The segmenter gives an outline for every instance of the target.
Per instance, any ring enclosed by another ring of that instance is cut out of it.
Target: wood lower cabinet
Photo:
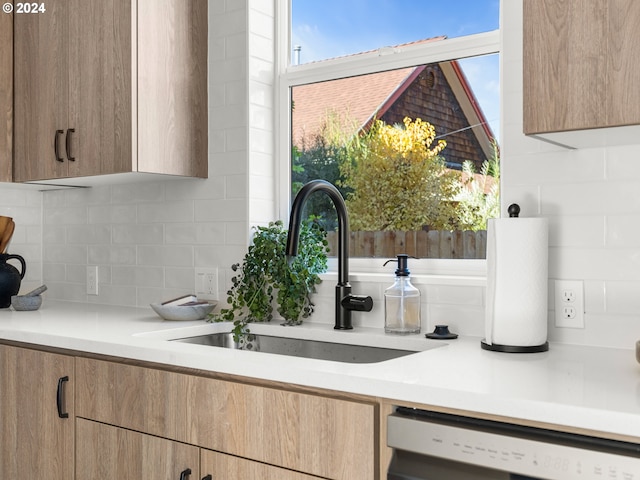
[[[378,406],[374,403],[332,397],[321,394],[293,392],[284,389],[260,386],[86,358],[76,358],[76,416],[192,445],[292,471],[331,479],[366,480],[377,478],[376,460],[379,449],[377,421]]]
[[[68,480],[74,478],[74,389],[74,357],[4,345],[0,345],[0,475],[3,479],[34,478],[46,478],[52,480]]]
[[[199,465],[200,458],[199,448],[189,445],[78,418],[76,422],[76,480],[192,480],[200,478]]]
[[[246,480],[250,479],[271,480],[317,480],[321,478],[280,468],[217,452],[202,450],[201,455],[201,473],[202,479],[211,480],[221,479],[228,480]],[[207,475],[212,475],[208,479]]]

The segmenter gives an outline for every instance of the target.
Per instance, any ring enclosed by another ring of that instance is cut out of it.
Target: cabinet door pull
[[[183,471],[182,471],[180,475],[179,480],[187,480],[189,476],[190,476],[192,472],[191,469],[188,468]]]
[[[67,130],[67,132],[65,142],[66,155],[69,161],[75,161],[75,157],[71,156],[71,133],[75,133],[75,129],[72,128]]]
[[[64,160],[60,154],[59,147],[59,137],[61,134],[65,134],[63,130],[56,130],[54,138],[54,150],[56,158],[57,161],[61,162],[65,161]]]
[[[60,418],[68,418],[69,414],[63,411],[63,386],[64,382],[70,381],[68,376],[63,377],[59,378],[58,382],[56,399],[57,405],[58,414]]]
[[[209,474],[207,475],[200,480],[213,480],[213,478],[211,474]]]

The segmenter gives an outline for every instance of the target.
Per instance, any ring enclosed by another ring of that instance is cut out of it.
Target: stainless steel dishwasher
[[[393,457],[387,474],[387,480],[590,480],[640,480],[640,444],[618,441],[459,416],[409,408],[400,407],[388,417],[388,446],[394,449]]]

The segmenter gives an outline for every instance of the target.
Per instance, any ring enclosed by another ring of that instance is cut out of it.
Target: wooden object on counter
[[[15,228],[15,224],[12,218],[4,216],[0,216],[0,253],[6,253],[7,247],[10,240],[13,234]]]
[[[0,253],[6,253],[7,251],[8,245],[11,239],[15,229],[15,224],[13,220],[10,221],[2,233],[0,240]]]

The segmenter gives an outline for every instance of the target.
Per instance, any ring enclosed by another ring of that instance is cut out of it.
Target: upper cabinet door
[[[607,43],[606,0],[524,0],[524,130],[526,134],[593,128],[603,124],[603,107],[606,97],[606,59]]]
[[[68,112],[69,94],[68,79],[70,66],[68,44],[70,4],[67,0],[47,0],[45,12],[34,14],[14,14],[14,181],[24,181],[33,179],[56,178],[67,175],[67,163],[65,153],[65,134],[68,127]]]
[[[636,0],[609,0],[608,5],[608,40],[609,50],[607,70],[609,76],[608,83],[610,102],[608,106],[608,123],[612,125],[630,125],[640,123],[640,3]]]
[[[524,0],[523,53],[524,134],[541,134],[627,126],[640,124],[640,91],[637,87],[640,80],[640,64],[637,60],[640,52],[640,2],[632,0]]]
[[[207,0],[138,0],[138,126],[138,170],[142,172],[158,172],[175,175],[202,177],[207,177],[207,140],[208,136],[207,119],[208,114],[207,103]]]
[[[87,178],[100,175],[139,172],[207,178],[208,173],[207,44],[207,0],[53,0],[46,3],[46,13],[16,15],[15,60],[15,80],[16,84],[14,182],[52,180],[59,185],[62,178]]]
[[[132,9],[130,0],[67,0],[71,5],[69,47],[70,51],[69,102],[70,112],[69,119],[71,154],[75,160],[69,163],[69,177],[78,177],[131,171],[132,139]]]

